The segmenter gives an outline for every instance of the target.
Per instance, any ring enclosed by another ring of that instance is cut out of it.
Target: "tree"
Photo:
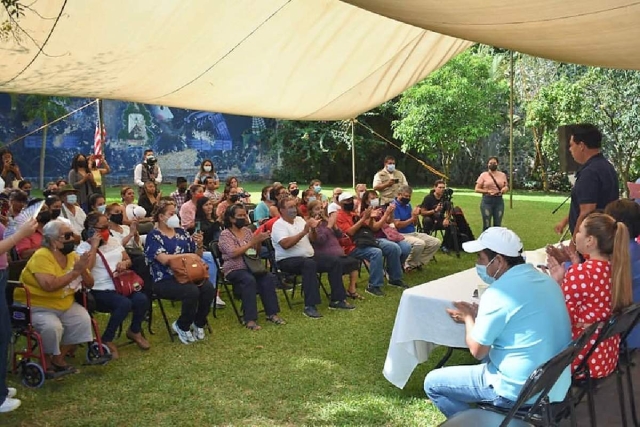
[[[448,176],[454,161],[462,150],[477,143],[498,129],[499,124],[503,121],[507,108],[508,84],[502,77],[493,73],[493,60],[490,56],[465,52],[452,60],[440,69],[403,93],[397,105],[397,109],[400,119],[393,123],[395,137],[401,140],[405,149],[413,148],[433,160],[440,158],[444,174]]]
[[[578,85],[582,91],[587,109],[584,114],[595,124],[599,127],[605,137],[603,142],[604,148],[609,159],[614,165],[619,175],[620,181],[626,191],[626,182],[630,180],[633,165],[640,154],[640,72],[628,70],[617,70],[602,68],[592,68],[579,80]]]
[[[44,188],[44,174],[45,168],[46,146],[49,120],[60,117],[68,112],[64,106],[66,99],[57,97],[34,95],[26,95],[22,101],[21,109],[29,120],[40,120],[43,126],[42,135],[42,141],[40,157],[39,174],[39,188]]]

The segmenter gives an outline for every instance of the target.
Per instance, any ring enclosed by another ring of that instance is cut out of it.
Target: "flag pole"
[[[100,148],[100,152],[104,157],[105,139],[103,109],[103,104],[102,99],[98,98],[96,99],[98,122],[98,133],[101,141]],[[101,180],[101,190],[102,194],[106,194],[105,190],[105,185],[104,180]],[[96,165],[100,166],[100,160],[96,161]],[[95,155],[95,149],[94,152]]]

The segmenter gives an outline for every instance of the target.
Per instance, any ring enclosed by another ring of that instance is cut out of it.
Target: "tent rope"
[[[402,147],[399,146],[393,142],[381,135],[371,128],[356,119],[352,119],[358,124],[373,134],[399,150],[404,152],[404,154],[408,156],[416,161],[424,168],[435,175],[445,180],[449,180],[449,178],[444,174],[440,172],[420,159],[407,152],[403,151]]]
[[[2,147],[8,147],[13,144],[31,135],[56,123],[57,122],[62,120],[74,114],[79,111],[92,105],[99,100],[96,99],[58,118],[43,125],[36,129],[9,142]]]

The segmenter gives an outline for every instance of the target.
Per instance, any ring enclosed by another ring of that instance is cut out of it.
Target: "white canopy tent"
[[[640,58],[637,54],[640,41],[640,3],[627,0],[535,0],[527,3],[502,0],[346,0],[354,5],[335,0],[198,0],[182,1],[156,0],[37,0],[17,22],[25,32],[18,32],[20,40],[1,41],[0,91],[9,92],[105,98],[248,115],[294,119],[323,120],[352,118],[390,99],[429,74],[475,42],[483,42],[557,60],[612,67],[640,69]]]

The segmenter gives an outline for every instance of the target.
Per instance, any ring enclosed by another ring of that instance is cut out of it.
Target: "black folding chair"
[[[605,379],[594,380],[590,375],[588,361],[597,347],[604,341],[620,334],[621,342],[621,349],[626,338],[637,322],[640,315],[640,304],[633,304],[623,310],[618,314],[612,316],[603,326],[597,338],[574,373],[574,384],[580,391],[578,402],[586,395],[589,409],[590,423],[591,427],[597,427],[597,422],[595,408],[595,401],[594,397],[597,381]],[[614,372],[616,376],[617,387],[622,421],[623,426],[627,426],[627,418],[626,414],[624,390],[622,378],[624,374],[622,367],[625,361],[626,357],[622,358],[619,357]],[[629,378],[628,383],[630,387],[631,394],[630,398],[632,414],[635,425],[638,425],[633,396],[631,380]],[[626,368],[629,370],[631,366]]]
[[[619,365],[626,371],[627,385],[629,392],[629,403],[632,415],[632,418],[635,426],[640,426],[640,424],[635,403],[635,394],[633,385],[632,372],[631,372],[634,365],[633,360],[633,352],[628,348],[627,338],[640,322],[640,302],[639,304],[635,304],[638,314],[634,322],[625,334],[621,338],[621,345],[619,359]]]
[[[448,419],[439,426],[454,427],[468,427],[472,426],[477,427],[494,427],[500,424],[504,419],[504,415],[494,412],[475,408],[461,412]],[[518,419],[512,419],[507,423],[508,427],[528,427],[533,425]]]
[[[234,292],[232,283],[228,281],[222,271],[222,263],[223,265],[222,255],[217,241],[212,241],[209,246],[209,248],[213,256],[217,269],[217,285],[219,290],[221,284],[228,297],[228,299],[240,324],[243,324],[243,317],[235,301],[239,297]]]
[[[484,403],[479,404],[480,409],[489,410],[504,415],[499,427],[507,427],[514,418],[537,426],[554,426],[558,418],[569,412],[572,427],[576,425],[573,396],[570,389],[563,402],[551,403],[548,395],[564,371],[569,368],[572,362],[592,337],[598,326],[594,324],[589,327],[575,340],[568,345],[565,349],[533,371],[525,383],[513,406],[509,409],[498,407]],[[531,406],[526,403],[536,396],[537,397]]]

